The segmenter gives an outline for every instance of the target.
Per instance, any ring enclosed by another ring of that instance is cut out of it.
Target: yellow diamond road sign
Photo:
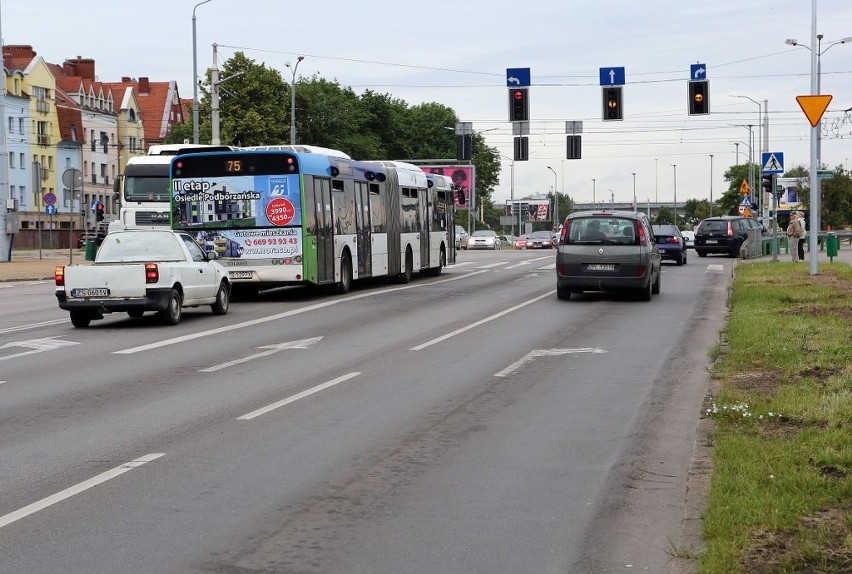
[[[750,191],[750,187],[748,183],[744,178],[739,188],[739,193],[743,195],[749,195]]]
[[[817,127],[833,96],[829,95],[804,95],[795,97],[797,101],[804,112],[812,127]]]

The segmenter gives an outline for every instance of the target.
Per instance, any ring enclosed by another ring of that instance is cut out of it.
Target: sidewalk
[[[29,250],[16,250],[12,249],[11,262],[0,261],[0,282],[9,281],[32,280],[52,280],[54,276],[54,270],[57,265],[87,263],[84,249],[57,249]]]

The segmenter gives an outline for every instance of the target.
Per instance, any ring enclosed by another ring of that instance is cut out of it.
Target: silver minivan
[[[583,211],[569,214],[563,223],[557,247],[556,265],[557,295],[559,299],[569,300],[572,293],[581,293],[585,291],[634,291],[642,301],[650,301],[652,294],[660,293],[661,279],[661,255],[655,243],[648,216],[640,212],[616,211]]]

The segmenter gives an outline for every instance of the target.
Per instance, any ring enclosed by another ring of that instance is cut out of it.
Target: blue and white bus
[[[266,288],[299,284],[328,285],[340,293],[348,292],[354,279],[386,277],[407,283],[416,271],[438,276],[446,265],[454,263],[452,182],[427,176],[418,166],[398,162],[353,160],[340,151],[306,149],[295,151],[253,149],[224,152],[199,152],[174,157],[171,164],[171,227],[190,232],[208,249],[216,250],[223,265],[227,267],[235,289],[250,294]]]

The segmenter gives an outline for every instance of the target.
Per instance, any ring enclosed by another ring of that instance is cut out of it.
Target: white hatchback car
[[[500,248],[500,241],[496,234],[493,230],[476,230],[469,238],[467,244],[467,249],[487,249],[496,250]]]
[[[685,230],[680,232],[685,241],[686,248],[694,248],[695,231],[687,231]]]

